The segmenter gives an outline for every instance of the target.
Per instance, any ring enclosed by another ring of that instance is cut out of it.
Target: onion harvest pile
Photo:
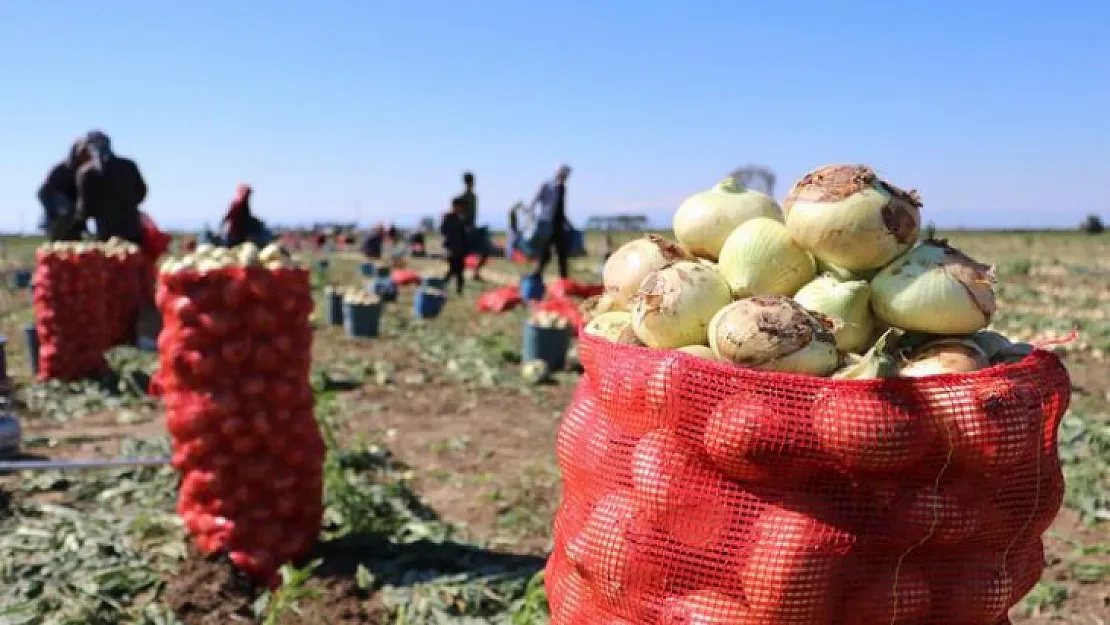
[[[196,254],[180,259],[169,259],[161,265],[155,299],[163,317],[164,328],[159,337],[160,377],[173,447],[173,465],[183,474],[177,508],[198,550],[207,555],[226,552],[237,567],[262,583],[273,584],[280,565],[308,554],[318,534],[322,515],[322,479],[325,448],[313,413],[313,395],[308,381],[312,335],[307,321],[313,307],[307,271],[288,259],[280,248],[271,245],[261,252],[250,242],[230,251],[199,246]]]
[[[793,187],[778,216],[765,196],[727,184],[690,198],[676,216],[676,242],[652,235],[628,243],[606,261],[604,295],[588,303],[579,354],[585,373],[559,430],[556,448],[564,485],[546,581],[555,625],[596,623],[778,625],[995,625],[1035,585],[1043,569],[1043,536],[1062,504],[1063,478],[1056,446],[1057,430],[1071,395],[1067,372],[1055,356],[986,330],[995,309],[990,270],[939,240],[918,241],[920,197],[883,181],[865,166],[830,166],[809,173]]]
[[[104,287],[105,311],[108,327],[108,347],[133,343],[135,328],[142,298],[150,293],[153,287],[153,280],[147,269],[147,261],[137,245],[113,237],[103,245],[104,261]]]
[[[33,277],[34,292],[33,299],[36,332],[39,340],[39,379],[77,380],[101,373],[105,368],[104,352],[108,345],[111,330],[107,316],[105,290],[105,253],[102,245],[86,243],[59,243],[42,244],[36,252],[36,266]]]

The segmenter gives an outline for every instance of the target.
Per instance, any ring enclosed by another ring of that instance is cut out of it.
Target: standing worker
[[[474,191],[475,181],[473,173],[466,171],[463,175],[464,191],[458,198],[464,202],[463,220],[467,230],[467,252],[477,254],[479,258],[474,270],[473,279],[477,281],[483,281],[480,272],[487,261],[489,254],[489,243],[485,232],[477,228],[477,199]]]
[[[557,257],[559,276],[563,278],[569,278],[569,269],[568,262],[570,242],[570,224],[566,216],[566,183],[572,168],[564,164],[559,167],[554,178],[541,186],[531,205],[533,211],[538,204],[539,210],[536,216],[537,222],[546,223],[549,236],[542,246],[535,275],[541,277],[550,261],[553,248]]]
[[[143,242],[143,229],[139,209],[147,194],[147,187],[135,162],[130,159],[113,154],[109,137],[100,131],[92,131],[86,136],[83,148],[78,155],[77,186],[77,219],[82,225],[89,217],[95,220],[97,238],[103,241],[116,236],[141,246]]]
[[[465,278],[465,259],[469,245],[467,240],[468,232],[465,220],[465,214],[467,207],[464,197],[460,196],[452,199],[450,211],[443,217],[440,228],[440,232],[443,238],[442,244],[445,249],[448,261],[448,272],[444,280],[449,281],[453,276],[456,280],[458,295],[463,293]]]
[[[237,186],[236,193],[221,223],[221,228],[223,232],[224,245],[228,247],[234,247],[243,243],[248,240],[253,220],[253,216],[250,206],[250,199],[253,190],[249,185],[241,183]]]
[[[77,189],[76,182],[79,155],[83,148],[83,138],[72,144],[66,158],[53,166],[38,191],[37,196],[43,208],[43,218],[42,227],[49,241],[60,241],[79,240],[84,230],[83,224],[78,224],[76,218]]]

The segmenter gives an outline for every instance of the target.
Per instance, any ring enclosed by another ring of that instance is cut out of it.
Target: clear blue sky
[[[644,210],[663,223],[686,194],[713,184],[737,164],[765,162],[780,174],[779,197],[804,170],[832,161],[861,161],[924,196],[926,217],[943,226],[1073,226],[1088,212],[1110,213],[1110,3],[1093,1],[766,2],[691,0],[496,0],[376,1],[194,0],[189,2],[44,0],[0,3],[0,118],[5,156],[0,161],[0,230],[31,227],[40,212],[33,194],[42,177],[78,134],[96,126],[111,134],[118,152],[137,159],[151,188],[146,208],[159,222],[182,227],[217,221],[238,181],[256,186],[255,209],[272,222],[354,217],[360,203],[362,222],[391,217],[402,224],[444,210],[464,168],[477,172],[481,220],[499,225],[513,200],[529,197],[562,160],[575,166],[569,193],[570,216]]]

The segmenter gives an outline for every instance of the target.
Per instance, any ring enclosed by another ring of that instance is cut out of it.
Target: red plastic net
[[[136,325],[138,318],[141,298],[152,290],[148,285],[151,281],[146,258],[140,253],[115,252],[106,254],[104,262],[104,291],[103,295],[109,347],[134,343]]]
[[[523,300],[517,287],[513,286],[504,286],[489,290],[480,295],[476,303],[476,306],[479,312],[490,313],[499,313],[508,311],[523,303]]]
[[[566,297],[556,296],[550,296],[542,300],[531,304],[530,308],[533,313],[544,312],[554,313],[567,322],[569,330],[573,336],[578,336],[578,329],[584,324],[584,318],[579,303]]]
[[[33,278],[34,289],[33,302],[36,332],[39,342],[39,366],[38,379],[76,380],[102,373],[106,366],[103,355],[110,333],[105,306],[105,257],[99,249],[78,252],[74,250],[59,252],[39,250],[36,254],[36,266]]]
[[[1043,570],[1042,536],[1060,509],[1064,484],[1056,445],[1058,425],[1071,397],[1068,374],[1056,356],[1040,350],[1020,362],[965,375],[849,381],[755,371],[680,353],[613,344],[586,334],[579,347],[585,373],[558,433],[557,454],[564,481],[563,501],[554,524],[554,552],[547,569],[546,584],[555,625],[619,624],[857,625],[995,625],[1037,582]]]
[[[306,270],[233,267],[203,274],[181,272],[159,276],[157,300],[165,324],[159,338],[160,362],[159,381],[166,407],[167,428],[173,440],[173,465],[183,474],[177,509],[198,550],[206,555],[227,552],[234,565],[263,583],[274,584],[279,565],[305,555],[316,541],[322,517],[322,481],[325,447],[313,414],[313,395],[308,381],[312,336],[308,320],[313,304]]]

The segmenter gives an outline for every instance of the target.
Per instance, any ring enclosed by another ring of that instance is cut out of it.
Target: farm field
[[[497,315],[476,313],[476,296],[494,285],[468,282],[466,296],[449,300],[443,316],[429,322],[411,319],[411,288],[387,309],[380,338],[358,341],[318,322],[313,349],[316,414],[330,449],[325,475],[326,524],[314,557],[301,568],[283,571],[284,584],[273,593],[250,590],[225,564],[192,555],[173,511],[177,478],[170,468],[0,475],[0,624],[88,624],[209,625],[231,623],[500,623],[518,625],[548,622],[540,570],[550,546],[550,521],[559,501],[560,479],[554,452],[555,433],[579,376],[573,372],[558,372],[550,384],[528,385],[519,374],[521,309]],[[1110,613],[1110,237],[1065,233],[955,233],[947,235],[955,246],[996,267],[1000,305],[993,328],[1019,340],[1059,340],[1078,328],[1077,338],[1056,347],[1071,372],[1074,394],[1059,437],[1067,482],[1066,505],[1046,539],[1048,564],[1042,581],[1011,614],[1013,623],[1105,625]],[[155,364],[155,355],[121,347],[109,354],[116,375],[106,381],[75,384],[31,383],[22,329],[33,318],[27,289],[15,289],[5,271],[31,265],[34,240],[0,238],[0,333],[8,336],[8,368],[15,376],[27,455],[48,458],[166,454],[168,446],[158,402],[142,393]],[[315,276],[317,295],[326,284],[358,286],[357,257],[331,253],[328,268]],[[521,269],[499,260],[491,262],[487,276],[515,277]],[[593,281],[597,257],[573,261],[576,275]],[[440,267],[438,261],[422,261],[415,268]]]

